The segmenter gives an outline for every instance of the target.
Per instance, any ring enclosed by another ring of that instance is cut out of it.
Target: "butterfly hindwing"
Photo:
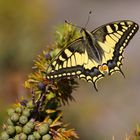
[[[99,45],[102,49],[103,47],[104,53],[102,63],[105,64],[103,63],[107,64],[107,65],[109,69],[109,74],[111,74],[115,72],[116,71],[120,71],[122,74],[121,68],[120,68],[122,64],[123,55],[123,51],[124,49],[128,44],[131,39],[134,35],[138,29],[138,25],[135,23],[131,21],[127,21],[127,20],[125,21],[118,21],[104,25],[98,28],[93,31],[92,32],[93,36],[95,39],[95,45]]]

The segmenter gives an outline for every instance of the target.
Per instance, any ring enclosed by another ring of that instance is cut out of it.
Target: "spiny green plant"
[[[46,71],[47,67],[52,59],[57,55],[60,50],[80,35],[72,25],[64,24],[58,28],[55,35],[56,39],[54,43],[47,47],[47,48],[40,56],[39,54],[37,58],[34,62],[33,71],[28,77],[27,81],[25,81],[25,88],[28,88],[33,99],[27,100],[21,100],[11,108],[8,111],[8,118],[7,123],[4,124],[0,139],[5,140],[13,139],[18,140],[22,140],[26,139],[35,140],[39,139],[48,140],[68,140],[77,139],[78,137],[74,129],[68,129],[68,124],[64,124],[62,118],[63,114],[60,108],[63,105],[74,99],[72,95],[73,90],[74,90],[78,87],[78,83],[73,79],[63,79],[56,81],[51,82],[46,79]]]

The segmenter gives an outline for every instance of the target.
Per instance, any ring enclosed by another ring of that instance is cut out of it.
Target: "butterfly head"
[[[108,74],[109,72],[108,66],[105,64],[99,66],[99,71],[103,74]]]
[[[81,35],[84,37],[86,36],[86,29],[82,27],[80,30]]]
[[[91,37],[92,39],[92,34],[85,28],[81,28],[80,32],[83,38],[87,38]]]

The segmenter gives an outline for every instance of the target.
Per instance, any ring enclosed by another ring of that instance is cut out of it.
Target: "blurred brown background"
[[[113,21],[124,19],[129,19],[134,21],[139,24],[140,22],[140,0],[119,0],[115,1],[109,0],[56,0],[6,0],[0,0],[0,125],[6,118],[6,109],[10,104],[15,102],[22,96],[26,97],[28,92],[23,87],[23,83],[27,76],[31,72],[31,68],[33,64],[33,60],[53,39],[53,34],[56,25],[63,24],[65,19],[78,25],[83,26],[87,19],[88,13],[91,9],[93,11],[88,27],[89,31],[103,24]],[[140,108],[139,110],[140,102],[140,78],[139,71],[140,67],[139,63],[140,55],[139,41],[140,33],[138,32],[126,49],[123,70],[126,76],[124,80],[120,74],[115,74],[110,77],[108,76],[100,81],[98,83],[99,92],[97,93],[94,89],[93,85],[79,80],[80,86],[77,91],[73,94],[76,100],[63,108],[64,110],[64,118],[66,122],[71,122],[70,126],[75,127],[80,136],[80,140],[111,140],[113,135],[118,140],[123,140],[126,133],[130,133],[135,127],[138,122],[140,122]]]

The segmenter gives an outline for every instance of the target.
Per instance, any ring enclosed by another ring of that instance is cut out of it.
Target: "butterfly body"
[[[106,24],[90,32],[84,28],[82,28],[82,37],[79,38],[74,41],[67,46],[62,49],[58,54],[51,62],[47,70],[47,74],[46,78],[50,80],[65,78],[76,77],[80,79],[84,79],[88,81],[93,83],[96,90],[96,82],[107,74],[111,75],[113,73],[117,71],[122,73],[121,68],[124,48],[127,46],[130,40],[134,35],[137,31],[139,27],[138,26],[135,22],[127,20],[121,20],[123,21],[118,21]]]
[[[87,46],[89,50],[88,53],[89,57],[90,57],[99,63],[101,62],[102,56],[101,51],[101,47],[99,51],[99,46],[98,49],[96,45],[95,47],[94,41],[95,43],[95,39],[92,33],[87,30],[83,28],[82,31],[83,29],[83,38],[82,39],[84,40],[82,41],[87,43],[84,43],[84,45],[86,49]]]

